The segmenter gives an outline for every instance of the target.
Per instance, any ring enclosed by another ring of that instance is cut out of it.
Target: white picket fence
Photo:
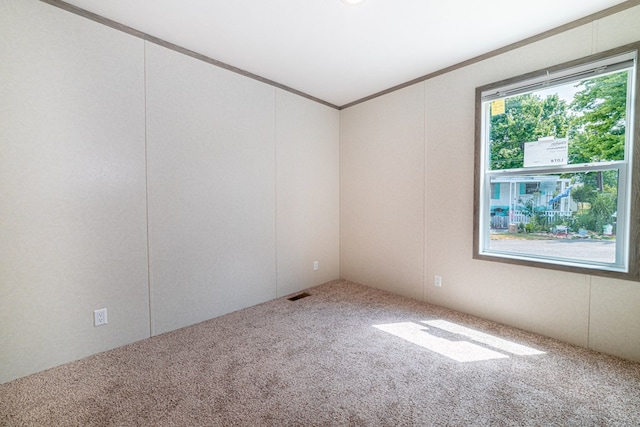
[[[496,229],[507,229],[510,224],[528,224],[530,220],[530,216],[526,215],[521,211],[512,211],[506,216],[495,216],[491,217],[491,228]],[[542,216],[546,216],[548,224],[553,224],[564,218],[571,217],[573,213],[554,210],[543,211]]]

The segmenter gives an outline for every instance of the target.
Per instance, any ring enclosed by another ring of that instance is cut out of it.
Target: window
[[[476,89],[476,160],[474,214],[474,258],[639,280],[638,252],[640,224],[640,152],[637,86],[638,75],[637,68],[639,43],[577,61]]]
[[[491,195],[491,199],[500,199],[500,184],[494,183],[492,183],[490,187]]]

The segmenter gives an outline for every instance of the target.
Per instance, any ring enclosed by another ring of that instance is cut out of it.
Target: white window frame
[[[474,258],[479,259],[613,277],[629,280],[640,281],[640,168],[640,102],[637,92],[640,88],[639,63],[640,57],[640,43],[635,43],[582,59],[477,88],[476,97],[475,181],[474,186]],[[542,88],[585,79],[629,67],[629,61],[633,61],[629,74],[629,88],[627,96],[627,122],[624,160],[586,164],[554,166],[541,166],[503,170],[490,170],[489,148],[489,103],[493,100],[531,92]],[[490,248],[490,215],[491,177],[508,176],[527,176],[541,174],[612,170],[618,170],[618,203],[616,247],[616,259],[614,264],[563,258],[556,258],[518,252],[502,252]],[[610,68],[603,72],[603,67]]]

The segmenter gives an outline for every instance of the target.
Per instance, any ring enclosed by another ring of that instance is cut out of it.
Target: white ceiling
[[[541,33],[623,2],[619,0],[373,0],[365,0],[360,6],[348,6],[338,0],[66,0],[66,2],[164,40],[339,106],[344,105],[392,87]]]

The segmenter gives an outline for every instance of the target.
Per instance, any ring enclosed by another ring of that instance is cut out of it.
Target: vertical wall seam
[[[342,179],[341,155],[342,141],[342,115],[343,115],[342,111],[338,110],[338,127],[337,131],[338,149],[338,219],[338,269],[339,279],[343,279],[342,270],[342,205],[341,201]]]
[[[423,160],[422,158],[423,166],[423,199],[422,203],[423,213],[423,239],[422,246],[423,254],[422,258],[423,268],[423,276],[422,280],[423,294],[423,301],[426,301],[427,273],[427,250],[426,246],[427,238],[427,220],[426,203],[427,181],[427,118],[426,114],[427,108],[427,86],[426,82],[423,82],[423,111],[422,115],[423,121]]]
[[[342,258],[343,254],[342,243],[342,186],[343,181],[342,172],[342,147],[343,141],[342,137],[343,115],[343,111],[339,109],[338,114],[338,257],[339,255],[338,264],[339,279],[343,281],[343,271]]]
[[[273,89],[273,129],[274,177],[273,175],[274,183],[274,244],[275,292],[276,298],[280,296],[279,287],[278,264],[278,159],[277,155],[278,151],[278,108],[277,101],[278,93],[276,88]]]
[[[146,219],[147,258],[147,279],[149,330],[149,337],[153,336],[152,300],[151,295],[152,294],[151,279],[150,256],[150,229],[149,225],[150,221],[149,210],[149,182],[148,159],[148,140],[147,101],[147,57],[146,53],[147,49],[147,41],[143,41],[143,82],[144,118],[144,135],[145,157],[145,197]]]
[[[591,348],[590,343],[590,335],[591,315],[591,311],[592,289],[592,280],[593,276],[592,275],[588,275],[588,285],[589,291],[588,306],[588,310],[587,314],[588,316],[587,321],[588,319],[587,326],[587,339],[586,344],[587,348]]]

